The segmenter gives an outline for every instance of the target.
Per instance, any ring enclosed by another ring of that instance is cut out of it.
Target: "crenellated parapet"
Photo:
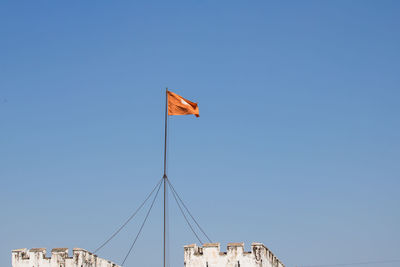
[[[184,261],[185,267],[284,267],[284,265],[263,243],[252,243],[251,247],[251,251],[245,251],[244,247],[244,243],[228,243],[226,252],[220,252],[220,243],[207,243],[200,247],[195,244],[184,246]]]
[[[119,267],[118,265],[112,262],[99,257],[96,255],[84,249],[78,248],[74,248],[73,251],[72,256],[69,256],[68,248],[55,248],[51,250],[51,257],[46,257],[46,248],[36,248],[28,249],[24,248],[22,249],[17,249],[12,251],[12,267],[38,267],[36,266],[45,267],[94,267],[92,266],[101,267]]]

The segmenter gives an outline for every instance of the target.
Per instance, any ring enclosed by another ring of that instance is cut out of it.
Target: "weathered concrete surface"
[[[244,252],[244,243],[229,243],[227,247],[227,252],[220,252],[220,243],[210,243],[206,244],[203,244],[203,247],[199,247],[195,244],[184,246],[184,263],[185,267],[284,267],[284,265],[268,248],[261,243],[252,243],[251,250],[250,252]]]
[[[229,243],[227,247],[227,252],[220,252],[220,243],[208,243],[199,248],[196,244],[184,246],[184,263],[185,267],[284,267],[284,265],[270,250],[261,243],[252,243],[250,252],[244,251],[244,243]],[[12,251],[12,267],[119,267],[118,265],[110,261],[100,258],[96,255],[86,250],[78,248],[74,248],[72,257],[69,257],[68,248],[54,248],[51,252],[51,257],[46,257],[46,248],[34,248],[32,249],[18,249]]]
[[[112,262],[101,258],[86,250],[79,248],[74,248],[72,257],[69,257],[68,250],[67,248],[56,248],[52,249],[51,253],[51,257],[46,257],[46,248],[35,248],[28,250],[26,248],[22,249],[12,250],[12,267],[120,267]]]

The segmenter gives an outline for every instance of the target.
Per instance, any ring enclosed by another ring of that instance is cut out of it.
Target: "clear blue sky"
[[[245,242],[248,250],[252,241],[264,242],[287,266],[399,259],[400,241],[400,72],[400,1],[339,0],[329,1],[190,1],[1,1],[0,6],[0,212],[0,266],[10,266],[11,249],[26,247],[80,247],[93,250],[129,215],[162,176],[164,91],[167,86],[177,93],[199,104],[201,117],[183,116],[170,118],[169,177],[210,237],[219,242],[224,250],[227,242]],[[160,198],[126,266],[161,266],[162,207]],[[171,267],[183,266],[183,245],[196,241],[170,198]],[[120,263],[137,231],[139,221],[135,221],[114,241],[98,254]],[[383,265],[390,267],[400,266],[396,263]]]

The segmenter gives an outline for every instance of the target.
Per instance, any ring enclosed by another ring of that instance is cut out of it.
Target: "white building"
[[[199,247],[195,244],[184,246],[184,266],[187,267],[284,267],[284,265],[268,248],[261,243],[252,243],[250,252],[244,251],[244,243],[229,243],[227,247],[227,252],[220,252],[220,243],[209,243]]]
[[[18,249],[12,251],[12,267],[119,267],[118,265],[110,261],[100,258],[96,255],[83,249],[78,248],[74,248],[72,257],[69,257],[68,250],[67,248],[56,248],[52,249],[51,253],[51,257],[46,257],[46,248],[34,248],[29,250],[25,249]]]
[[[184,246],[184,266],[187,267],[284,267],[283,263],[267,248],[261,243],[252,243],[250,252],[244,251],[244,243],[229,243],[227,247],[227,252],[220,252],[220,243],[208,243],[200,247],[195,244]],[[96,255],[86,250],[78,248],[74,248],[72,257],[69,256],[67,248],[54,248],[51,252],[51,257],[46,257],[46,248],[34,248],[29,250],[25,249],[12,250],[12,267],[119,267],[118,265],[110,261],[100,258]]]

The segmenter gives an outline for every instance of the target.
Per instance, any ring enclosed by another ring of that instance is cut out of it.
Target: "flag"
[[[199,117],[199,111],[197,103],[192,102],[170,91],[167,91],[168,103],[168,115],[187,115],[192,114],[196,116],[197,117]]]

